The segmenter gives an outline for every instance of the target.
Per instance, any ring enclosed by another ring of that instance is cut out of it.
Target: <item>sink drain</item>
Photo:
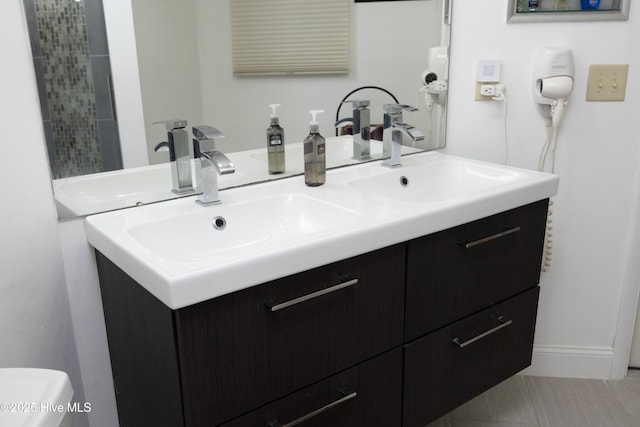
[[[225,218],[221,216],[216,216],[218,217],[213,218],[212,223],[213,227],[217,230],[223,230],[226,226],[227,222]]]
[[[400,178],[400,182],[401,186],[405,187],[409,185],[409,178],[405,176],[401,176]]]

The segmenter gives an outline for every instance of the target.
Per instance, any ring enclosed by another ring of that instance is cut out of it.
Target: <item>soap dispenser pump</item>
[[[303,143],[305,170],[305,183],[309,186],[319,186],[324,184],[326,179],[325,138],[319,134],[319,124],[317,120],[317,114],[325,112],[323,110],[310,110],[311,120],[309,130],[309,134],[305,139]]]
[[[267,139],[268,161],[268,170],[269,174],[279,174],[285,172],[285,159],[284,130],[279,124],[279,117],[277,113],[277,109],[282,104],[270,104],[269,106],[272,110],[270,118],[270,126],[266,131]]]

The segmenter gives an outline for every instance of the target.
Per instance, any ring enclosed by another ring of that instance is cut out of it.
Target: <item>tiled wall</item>
[[[102,4],[102,0],[24,0],[40,97],[50,163],[53,178],[61,178],[123,168],[122,163],[116,116],[111,96],[110,65]]]

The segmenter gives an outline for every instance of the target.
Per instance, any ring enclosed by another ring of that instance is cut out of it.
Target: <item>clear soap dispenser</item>
[[[319,132],[319,124],[316,118],[317,114],[325,112],[323,110],[310,110],[311,118],[309,134],[305,139],[303,143],[304,149],[305,175],[305,183],[309,186],[319,186],[325,183],[326,178],[325,139]]]
[[[266,131],[267,139],[268,161],[268,168],[269,174],[279,174],[285,172],[285,156],[284,133],[283,129],[279,124],[279,117],[277,114],[277,108],[282,104],[270,104],[269,106],[272,111],[270,118],[270,126]]]

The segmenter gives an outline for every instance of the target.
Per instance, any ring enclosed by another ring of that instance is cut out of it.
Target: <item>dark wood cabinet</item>
[[[178,310],[171,310],[150,294],[101,254],[97,254],[98,266],[121,425],[143,426],[211,426],[223,423],[391,349],[401,347],[403,340],[405,245],[400,244],[283,278]]]
[[[403,426],[425,426],[458,406],[530,365],[533,345],[539,287],[531,289],[473,315],[458,321],[406,345],[404,355],[404,395]]]
[[[426,236],[273,281],[177,310],[168,308],[105,257],[96,252],[119,415],[122,427],[282,426],[300,419],[305,426],[422,426],[530,364],[536,314],[539,272],[546,219],[547,200],[526,206]]]
[[[186,420],[188,425],[211,426],[253,409],[393,348],[403,344],[404,280],[405,246],[398,245],[284,278],[179,310],[175,314]],[[334,288],[331,292],[290,305],[324,290]]]
[[[402,352],[400,347],[372,359],[266,406],[225,424],[224,427],[245,427],[249,426],[280,427],[304,420],[304,427],[354,427],[358,426],[383,427],[397,426],[401,424],[402,398]]]
[[[539,280],[547,214],[547,200],[538,202],[410,241],[407,254],[407,293],[405,339],[411,340],[539,284]]]
[[[168,426],[177,427],[184,427],[182,391],[179,369],[178,349],[176,345],[174,331],[174,313],[166,306],[100,253],[96,251],[96,258],[101,290],[110,357],[120,424],[124,427]]]

